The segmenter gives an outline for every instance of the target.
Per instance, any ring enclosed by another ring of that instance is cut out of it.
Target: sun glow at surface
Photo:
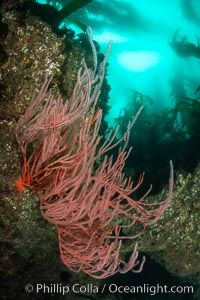
[[[160,62],[161,58],[161,56],[159,52],[147,51],[135,51],[133,52],[127,51],[124,52],[119,54],[117,58],[118,59],[118,63],[124,68],[129,71],[136,72],[142,72],[156,65]]]

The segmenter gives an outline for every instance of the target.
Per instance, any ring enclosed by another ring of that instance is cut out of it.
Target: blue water
[[[186,1],[189,6],[184,7],[184,0],[131,0],[127,1],[114,0],[110,1],[98,0],[94,0],[84,8],[76,11],[73,16],[83,23],[92,27],[94,38],[101,46],[101,51],[105,53],[107,45],[110,39],[114,40],[109,59],[108,79],[112,89],[110,93],[110,103],[111,109],[107,119],[111,126],[113,118],[117,117],[121,109],[127,105],[131,98],[131,89],[136,90],[153,98],[153,104],[150,109],[154,112],[174,105],[174,94],[170,92],[172,88],[171,81],[175,82],[176,88],[180,89],[184,87],[189,95],[195,91],[200,81],[199,60],[194,57],[183,58],[177,55],[171,47],[170,42],[176,30],[180,29],[180,37],[186,35],[190,42],[197,44],[197,40],[200,30],[200,1],[196,0],[188,0]],[[78,33],[82,30],[70,23],[68,25],[72,27]],[[193,9],[196,14],[195,18],[191,14],[188,7]],[[47,1],[37,1],[45,3]]]

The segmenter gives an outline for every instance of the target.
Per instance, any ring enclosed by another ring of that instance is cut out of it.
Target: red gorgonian
[[[96,278],[105,278],[118,272],[125,273],[129,271],[141,272],[145,258],[139,263],[136,243],[129,261],[125,262],[120,256],[120,252],[124,239],[133,239],[140,235],[148,225],[155,223],[167,208],[172,196],[173,178],[173,172],[172,163],[170,162],[171,169],[169,194],[166,200],[161,202],[146,203],[144,197],[136,201],[130,197],[143,181],[143,173],[134,187],[132,178],[126,178],[123,172],[124,165],[131,149],[126,150],[131,128],[137,117],[129,124],[125,135],[116,142],[117,128],[114,132],[110,132],[104,142],[99,134],[102,114],[101,110],[97,108],[97,102],[99,97],[104,76],[105,65],[109,54],[111,43],[103,61],[99,66],[97,62],[97,54],[92,38],[92,32],[89,27],[89,38],[93,53],[94,65],[93,69],[88,68],[84,59],[77,74],[77,81],[70,99],[63,101],[60,96],[56,99],[49,90],[51,79],[46,78],[40,91],[37,96],[33,96],[32,102],[16,125],[16,138],[22,152],[24,161],[21,179],[16,180],[16,187],[21,192],[27,187],[34,189],[40,201],[40,208],[42,216],[57,227],[61,260],[71,270],[77,272],[82,271]],[[123,228],[133,227],[137,223],[141,224],[141,229],[132,236],[124,236]],[[115,160],[105,154],[119,143],[123,143]]]

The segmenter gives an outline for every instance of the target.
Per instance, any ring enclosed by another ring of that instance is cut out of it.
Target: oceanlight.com
[[[136,286],[132,285],[128,286],[124,286],[115,284],[105,284],[100,287],[93,284],[87,284],[83,285],[78,283],[71,285],[64,285],[60,283],[55,283],[47,284],[43,283],[39,283],[35,285],[29,284],[25,285],[25,290],[28,294],[33,292],[37,294],[43,293],[44,294],[60,294],[65,295],[69,293],[86,294],[103,294],[106,289],[112,294],[120,293],[121,294],[145,294],[153,296],[157,294],[193,294],[194,290],[193,286],[172,286],[156,284],[156,285],[145,284]]]

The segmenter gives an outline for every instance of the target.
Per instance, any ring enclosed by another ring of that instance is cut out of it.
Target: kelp
[[[21,6],[21,10],[26,10],[35,15],[36,15],[51,26],[54,31],[58,32],[59,30],[59,26],[63,20],[77,10],[83,7],[89,3],[93,1],[91,0],[73,0],[66,4],[61,10],[57,10],[54,6],[47,4],[42,4],[35,2],[29,2],[25,3]]]

